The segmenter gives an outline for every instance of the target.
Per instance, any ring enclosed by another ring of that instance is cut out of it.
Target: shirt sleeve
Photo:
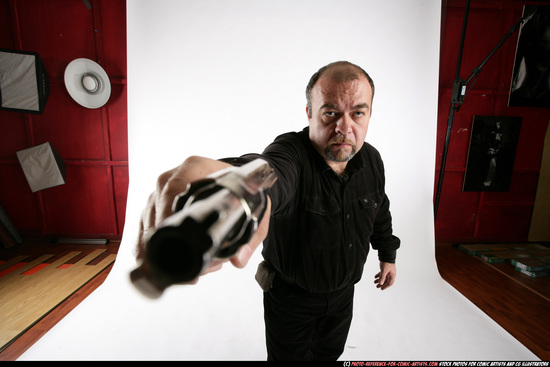
[[[271,188],[266,191],[270,197],[272,204],[272,214],[276,214],[288,207],[288,203],[294,196],[295,190],[298,185],[300,166],[303,162],[304,155],[300,148],[300,144],[297,144],[297,138],[291,134],[285,134],[276,138],[274,142],[267,147],[262,154],[247,154],[242,156],[243,159],[251,160],[255,158],[261,158],[267,161],[275,171],[277,176],[277,180]]]
[[[378,161],[376,173],[380,180],[381,195],[382,199],[374,223],[373,232],[370,240],[372,248],[378,251],[378,255],[379,261],[391,263],[395,263],[397,251],[400,247],[401,242],[399,238],[393,235],[392,218],[390,210],[390,201],[385,192],[385,176],[383,163],[378,151],[375,151],[374,157]]]

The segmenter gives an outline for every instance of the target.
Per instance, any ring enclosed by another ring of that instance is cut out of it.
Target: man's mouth
[[[332,146],[337,148],[354,147],[354,143],[348,140],[331,140],[333,141],[329,141],[329,146]]]

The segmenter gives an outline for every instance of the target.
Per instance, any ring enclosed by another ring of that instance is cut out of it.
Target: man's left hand
[[[375,279],[374,282],[377,288],[384,290],[388,288],[394,284],[396,276],[396,267],[394,263],[380,262],[380,267],[381,271],[375,275]]]

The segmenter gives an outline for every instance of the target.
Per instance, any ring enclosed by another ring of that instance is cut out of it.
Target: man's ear
[[[311,118],[309,109],[307,105],[306,106],[306,113],[309,120]]]

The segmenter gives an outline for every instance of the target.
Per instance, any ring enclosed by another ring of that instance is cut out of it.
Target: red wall
[[[0,0],[0,47],[39,52],[50,78],[50,94],[44,113],[40,115],[0,111],[0,204],[23,237],[82,237],[121,238],[124,222],[128,181],[126,50],[126,0],[88,0],[93,7],[89,10],[84,1],[70,0]],[[76,103],[66,91],[63,79],[65,67],[75,58],[88,58],[100,64],[110,77],[112,92],[106,105],[98,109],[87,109]],[[32,193],[16,156],[16,151],[40,144],[48,141],[60,154],[66,167],[66,184]]]
[[[450,142],[436,223],[436,241],[526,241],[538,182],[544,138],[550,119],[550,108],[529,108],[507,107],[507,103],[518,35],[517,30],[501,47],[484,66],[478,78],[455,117]],[[463,192],[462,187],[467,159],[472,122],[475,115],[498,116],[519,116],[523,118],[510,190],[506,192]],[[480,65],[515,23],[520,21],[524,4],[550,5],[550,1],[523,1],[511,0],[503,1],[471,0],[460,75],[463,80],[469,78],[474,68]],[[455,76],[466,1],[450,0],[443,3],[442,22],[436,174],[435,188],[437,189],[453,84]]]
[[[68,236],[120,238],[123,228],[128,180],[126,78],[126,9],[124,0],[88,0],[94,7],[88,10],[83,0],[0,0],[0,47],[20,49],[39,52],[49,73],[51,84],[51,94],[43,116],[0,111],[0,203],[22,235],[43,237]],[[436,224],[436,240],[441,241],[523,241],[527,238],[540,167],[544,136],[550,117],[550,108],[528,108],[506,107],[518,32],[515,32],[487,63],[455,118],[445,172]],[[500,193],[462,192],[462,186],[466,165],[472,119],[476,115],[521,116],[523,120],[510,191]],[[464,49],[461,77],[466,79],[521,17],[524,3],[550,5],[550,1],[488,0],[472,0]],[[437,186],[466,0],[443,0],[436,179]],[[112,96],[105,106],[96,110],[87,109],[74,102],[66,91],[63,82],[64,69],[69,62],[80,57],[90,58],[101,64],[111,78]],[[60,152],[67,167],[67,184],[32,194],[16,157],[15,152],[48,141]]]

